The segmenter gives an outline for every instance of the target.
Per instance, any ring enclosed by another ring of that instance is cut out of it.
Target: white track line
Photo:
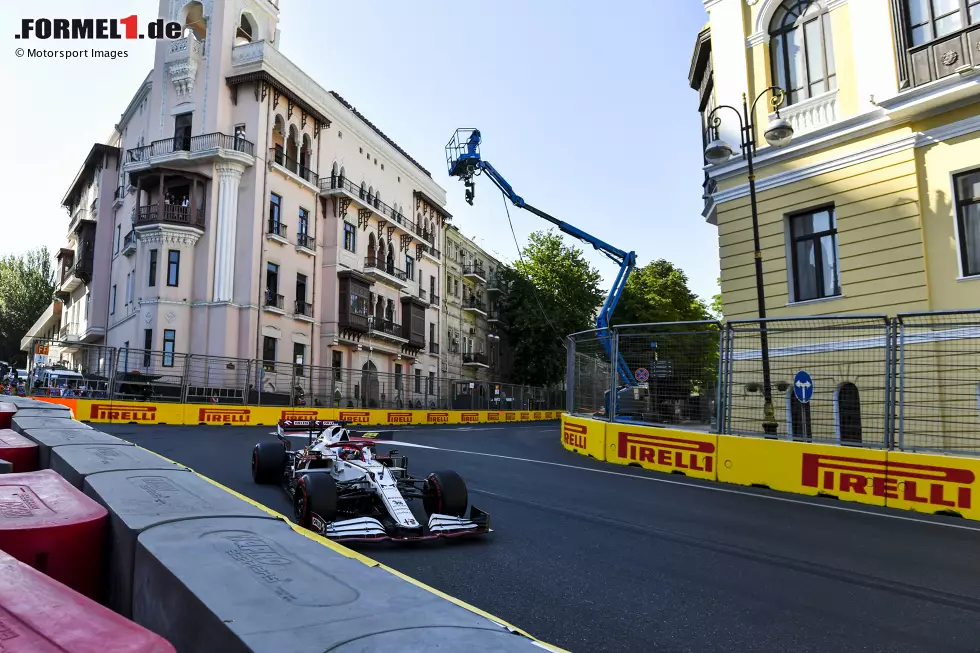
[[[401,441],[381,441],[382,444],[403,446],[456,453],[504,459],[552,466],[589,472],[630,478],[647,481],[710,491],[751,497],[768,500],[838,511],[931,525],[980,533],[980,527],[956,524],[943,521],[937,521],[828,504],[758,493],[713,485],[704,485],[670,479],[591,468],[553,462],[481,452],[476,452],[442,448]]]

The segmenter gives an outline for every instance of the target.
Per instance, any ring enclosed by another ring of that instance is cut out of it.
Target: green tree
[[[512,352],[514,381],[525,384],[542,385],[559,382],[564,378],[566,361],[564,337],[570,333],[594,328],[594,318],[606,294],[601,287],[601,274],[584,258],[582,250],[566,244],[558,234],[550,231],[541,231],[530,234],[528,245],[522,250],[523,260],[504,273],[510,289],[498,303],[502,319],[507,326],[508,343]]]
[[[712,296],[712,300],[710,308],[711,312],[714,313],[715,317],[719,319],[723,319],[723,313],[722,296],[720,292]],[[720,289],[720,277],[717,281]]]
[[[23,355],[20,351],[20,342],[34,323],[47,308],[52,300],[54,289],[54,270],[49,252],[46,247],[29,250],[25,255],[8,255],[0,258],[0,360],[11,362],[15,359],[22,359]]]
[[[711,319],[711,314],[703,301],[689,289],[687,275],[668,261],[661,258],[635,270],[628,281],[613,317],[613,324],[631,324],[665,322],[693,321]]]

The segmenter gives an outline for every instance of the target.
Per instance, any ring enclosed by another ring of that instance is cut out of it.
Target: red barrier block
[[[0,459],[5,460],[13,464],[13,473],[31,472],[37,470],[38,456],[38,444],[10,429],[0,429]]]
[[[175,649],[164,639],[42,574],[12,557],[0,551],[0,649],[6,653],[107,653],[174,653]]]
[[[10,402],[0,402],[0,429],[11,429],[11,419],[17,410],[17,406]]]
[[[100,594],[101,555],[107,519],[107,510],[85,495],[52,470],[43,470],[34,472],[0,475],[0,549],[73,589],[92,598],[98,598]]]

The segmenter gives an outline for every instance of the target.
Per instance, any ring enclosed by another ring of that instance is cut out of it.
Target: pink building
[[[65,201],[70,210],[83,212],[72,224],[71,281],[64,315],[73,316],[76,301],[90,302],[84,339],[120,349],[118,369],[166,376],[168,367],[205,393],[221,387],[247,387],[246,392],[288,393],[297,382],[321,401],[368,405],[397,396],[407,402],[429,404],[439,370],[441,237],[446,219],[445,192],[423,167],[342,98],[320,86],[279,52],[278,5],[270,0],[231,2],[160,0],[160,16],[185,24],[183,39],[157,43],[155,65],[124,112],[109,145],[96,145],[81,174],[96,190],[83,192],[77,179]],[[229,359],[256,359],[243,383],[246,366]],[[68,316],[69,329],[81,320]],[[311,370],[310,365],[337,371]]]

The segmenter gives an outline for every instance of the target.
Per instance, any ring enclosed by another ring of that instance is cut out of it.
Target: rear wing
[[[345,435],[340,437],[341,441],[349,439],[384,440],[394,440],[394,431],[353,431],[347,430],[347,426],[350,422],[339,420],[280,420],[277,425],[277,436],[282,439],[289,435],[307,434],[311,444],[315,438],[331,427],[340,427],[345,429]]]

